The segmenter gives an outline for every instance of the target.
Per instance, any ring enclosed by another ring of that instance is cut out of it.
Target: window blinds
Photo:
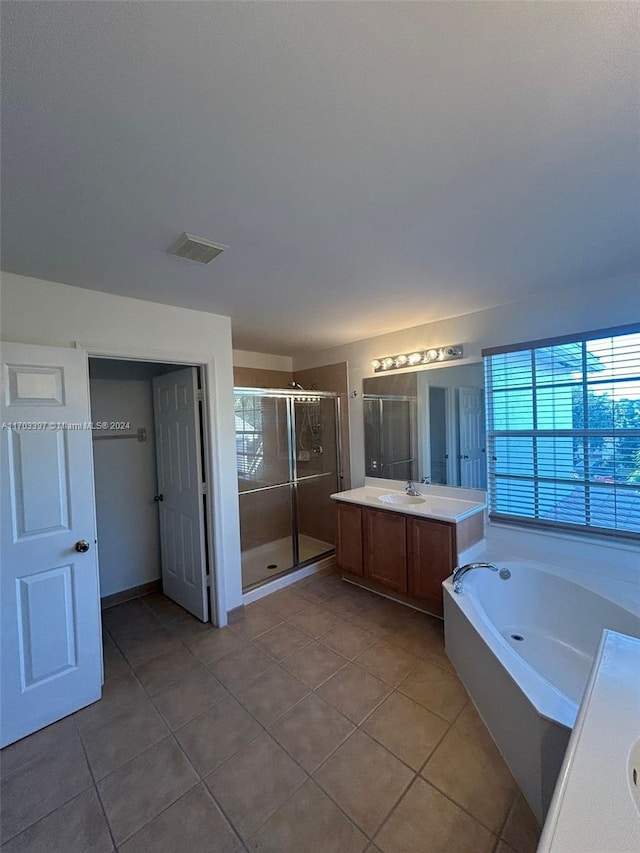
[[[487,409],[487,445],[490,518],[542,525],[640,537],[640,327],[628,327],[624,330],[601,332],[579,339],[560,339],[483,352]]]

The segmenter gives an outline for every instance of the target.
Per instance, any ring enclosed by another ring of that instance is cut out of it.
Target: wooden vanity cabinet
[[[336,547],[338,567],[343,571],[358,576],[363,576],[363,508],[356,504],[337,502],[337,542]]]
[[[445,522],[427,519],[408,518],[407,523],[407,534],[408,558],[407,562],[408,594],[413,598],[423,601],[430,611],[442,616],[443,612],[442,582],[452,573],[455,566],[455,525]]]
[[[367,508],[363,511],[364,531],[364,576],[370,580],[382,584],[399,593],[406,594],[408,586],[407,573],[407,521],[404,515]]]
[[[458,549],[465,549],[482,538],[484,531],[482,514],[465,519],[458,524],[430,519],[344,502],[338,502],[337,564],[347,578],[372,590],[397,596],[399,600],[414,604],[438,615],[443,616],[442,581],[452,573],[456,564]]]

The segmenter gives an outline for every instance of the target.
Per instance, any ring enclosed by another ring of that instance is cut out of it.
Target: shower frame
[[[244,494],[253,494],[282,488],[288,485],[291,491],[291,513],[292,525],[291,529],[293,562],[292,566],[266,579],[242,588],[245,593],[267,582],[314,563],[335,552],[335,546],[301,562],[299,552],[298,483],[327,477],[334,473],[336,491],[340,490],[343,482],[341,428],[341,401],[337,392],[310,391],[293,388],[288,389],[244,387],[234,387],[234,397],[238,395],[246,396],[279,398],[291,401],[286,407],[289,474],[289,482],[257,487],[253,489],[238,490],[239,501]],[[335,400],[334,411],[334,421],[336,456],[335,471],[298,477],[295,423],[295,402],[312,402],[319,399],[331,399]]]

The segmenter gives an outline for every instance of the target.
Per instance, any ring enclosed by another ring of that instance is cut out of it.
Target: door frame
[[[223,573],[221,568],[224,564],[223,554],[224,526],[220,509],[222,500],[216,462],[222,451],[218,444],[219,429],[211,429],[217,422],[217,413],[215,405],[216,370],[216,357],[209,351],[190,352],[141,347],[121,347],[99,342],[75,341],[73,347],[84,351],[87,362],[89,358],[108,358],[126,361],[156,362],[201,368],[202,388],[202,433],[205,481],[207,485],[207,497],[204,516],[205,532],[209,544],[208,551],[210,584],[208,593],[211,622],[218,627],[224,627],[227,623],[227,606]],[[92,476],[95,490],[95,475]]]

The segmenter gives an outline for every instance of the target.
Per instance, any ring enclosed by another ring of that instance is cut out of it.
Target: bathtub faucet
[[[469,570],[484,568],[497,572],[498,570],[497,566],[490,563],[482,562],[473,562],[457,568],[453,572],[453,589],[455,593],[460,594],[462,591],[462,578]]]

